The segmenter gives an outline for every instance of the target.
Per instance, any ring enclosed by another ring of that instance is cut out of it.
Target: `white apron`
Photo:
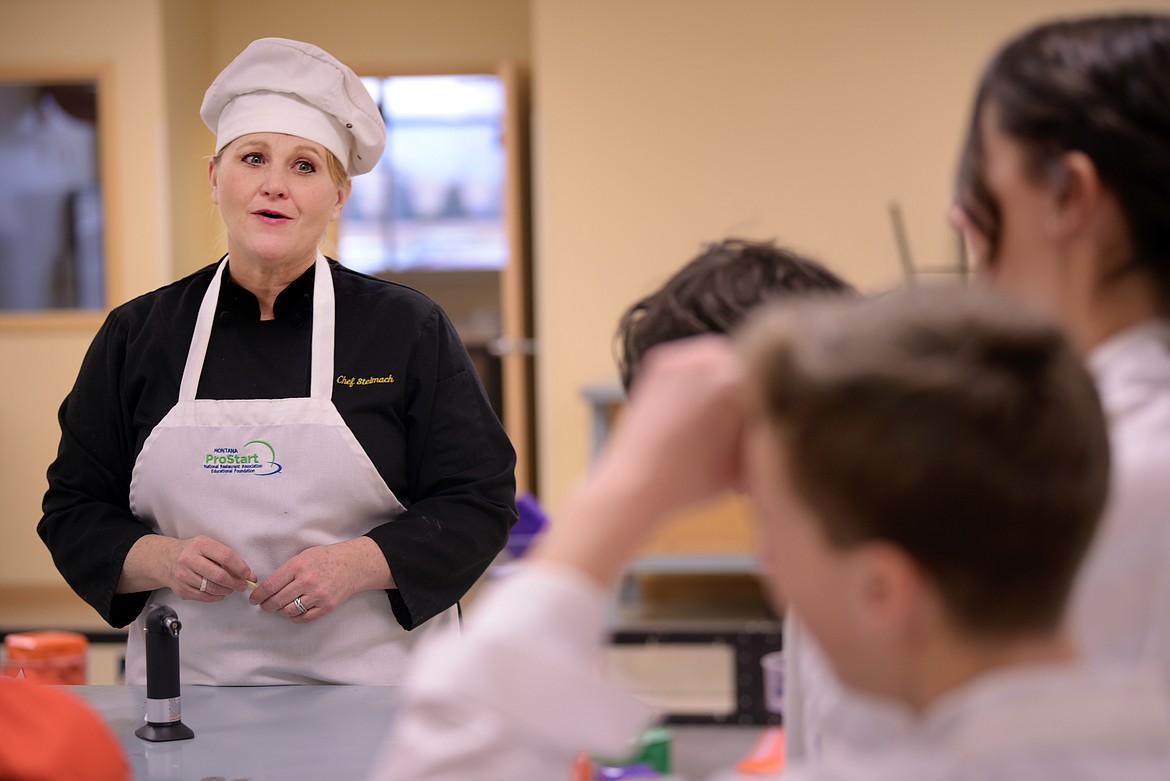
[[[145,441],[134,467],[130,489],[130,509],[160,534],[184,539],[203,534],[232,547],[262,580],[303,549],[354,539],[404,511],[332,403],[334,336],[334,294],[330,268],[319,253],[314,276],[310,398],[219,400],[195,399],[227,262],[222,261],[202,302],[183,374],[178,401]],[[248,685],[300,683],[393,684],[399,683],[408,653],[417,638],[399,627],[383,590],[360,592],[317,621],[302,626],[249,604],[247,590],[213,603],[183,600],[167,588],[157,590],[151,600],[172,605],[182,624],[180,640],[181,681],[185,684]],[[131,683],[146,683],[142,611],[129,631],[125,679]]]

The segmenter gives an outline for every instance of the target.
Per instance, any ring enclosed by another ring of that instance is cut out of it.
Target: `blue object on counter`
[[[536,499],[531,493],[525,492],[518,496],[516,502],[518,514],[518,520],[510,531],[508,540],[505,547],[508,553],[515,558],[521,558],[539,535],[548,526],[548,518]]]
[[[644,763],[622,766],[603,766],[598,768],[596,778],[605,781],[616,781],[622,779],[651,778],[661,778],[660,774],[652,765]]]

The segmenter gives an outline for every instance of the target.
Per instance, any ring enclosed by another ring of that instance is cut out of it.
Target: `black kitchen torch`
[[[181,722],[179,655],[179,636],[181,624],[173,608],[166,605],[154,604],[149,607],[144,625],[147,681],[146,724],[135,731],[135,735],[147,741],[158,742],[188,739],[194,737],[193,731]]]

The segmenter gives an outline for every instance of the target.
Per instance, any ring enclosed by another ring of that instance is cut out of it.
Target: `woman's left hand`
[[[277,613],[296,623],[310,623],[328,614],[354,594],[366,590],[395,588],[385,557],[375,542],[366,537],[333,544],[309,548],[288,560],[258,585],[248,600],[270,613]]]

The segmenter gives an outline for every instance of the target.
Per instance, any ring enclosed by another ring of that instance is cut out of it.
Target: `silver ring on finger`
[[[208,579],[203,576],[198,590],[202,593],[206,593],[208,584]]]
[[[309,611],[302,602],[300,597],[296,597],[293,602],[298,611],[298,615],[302,615]]]

